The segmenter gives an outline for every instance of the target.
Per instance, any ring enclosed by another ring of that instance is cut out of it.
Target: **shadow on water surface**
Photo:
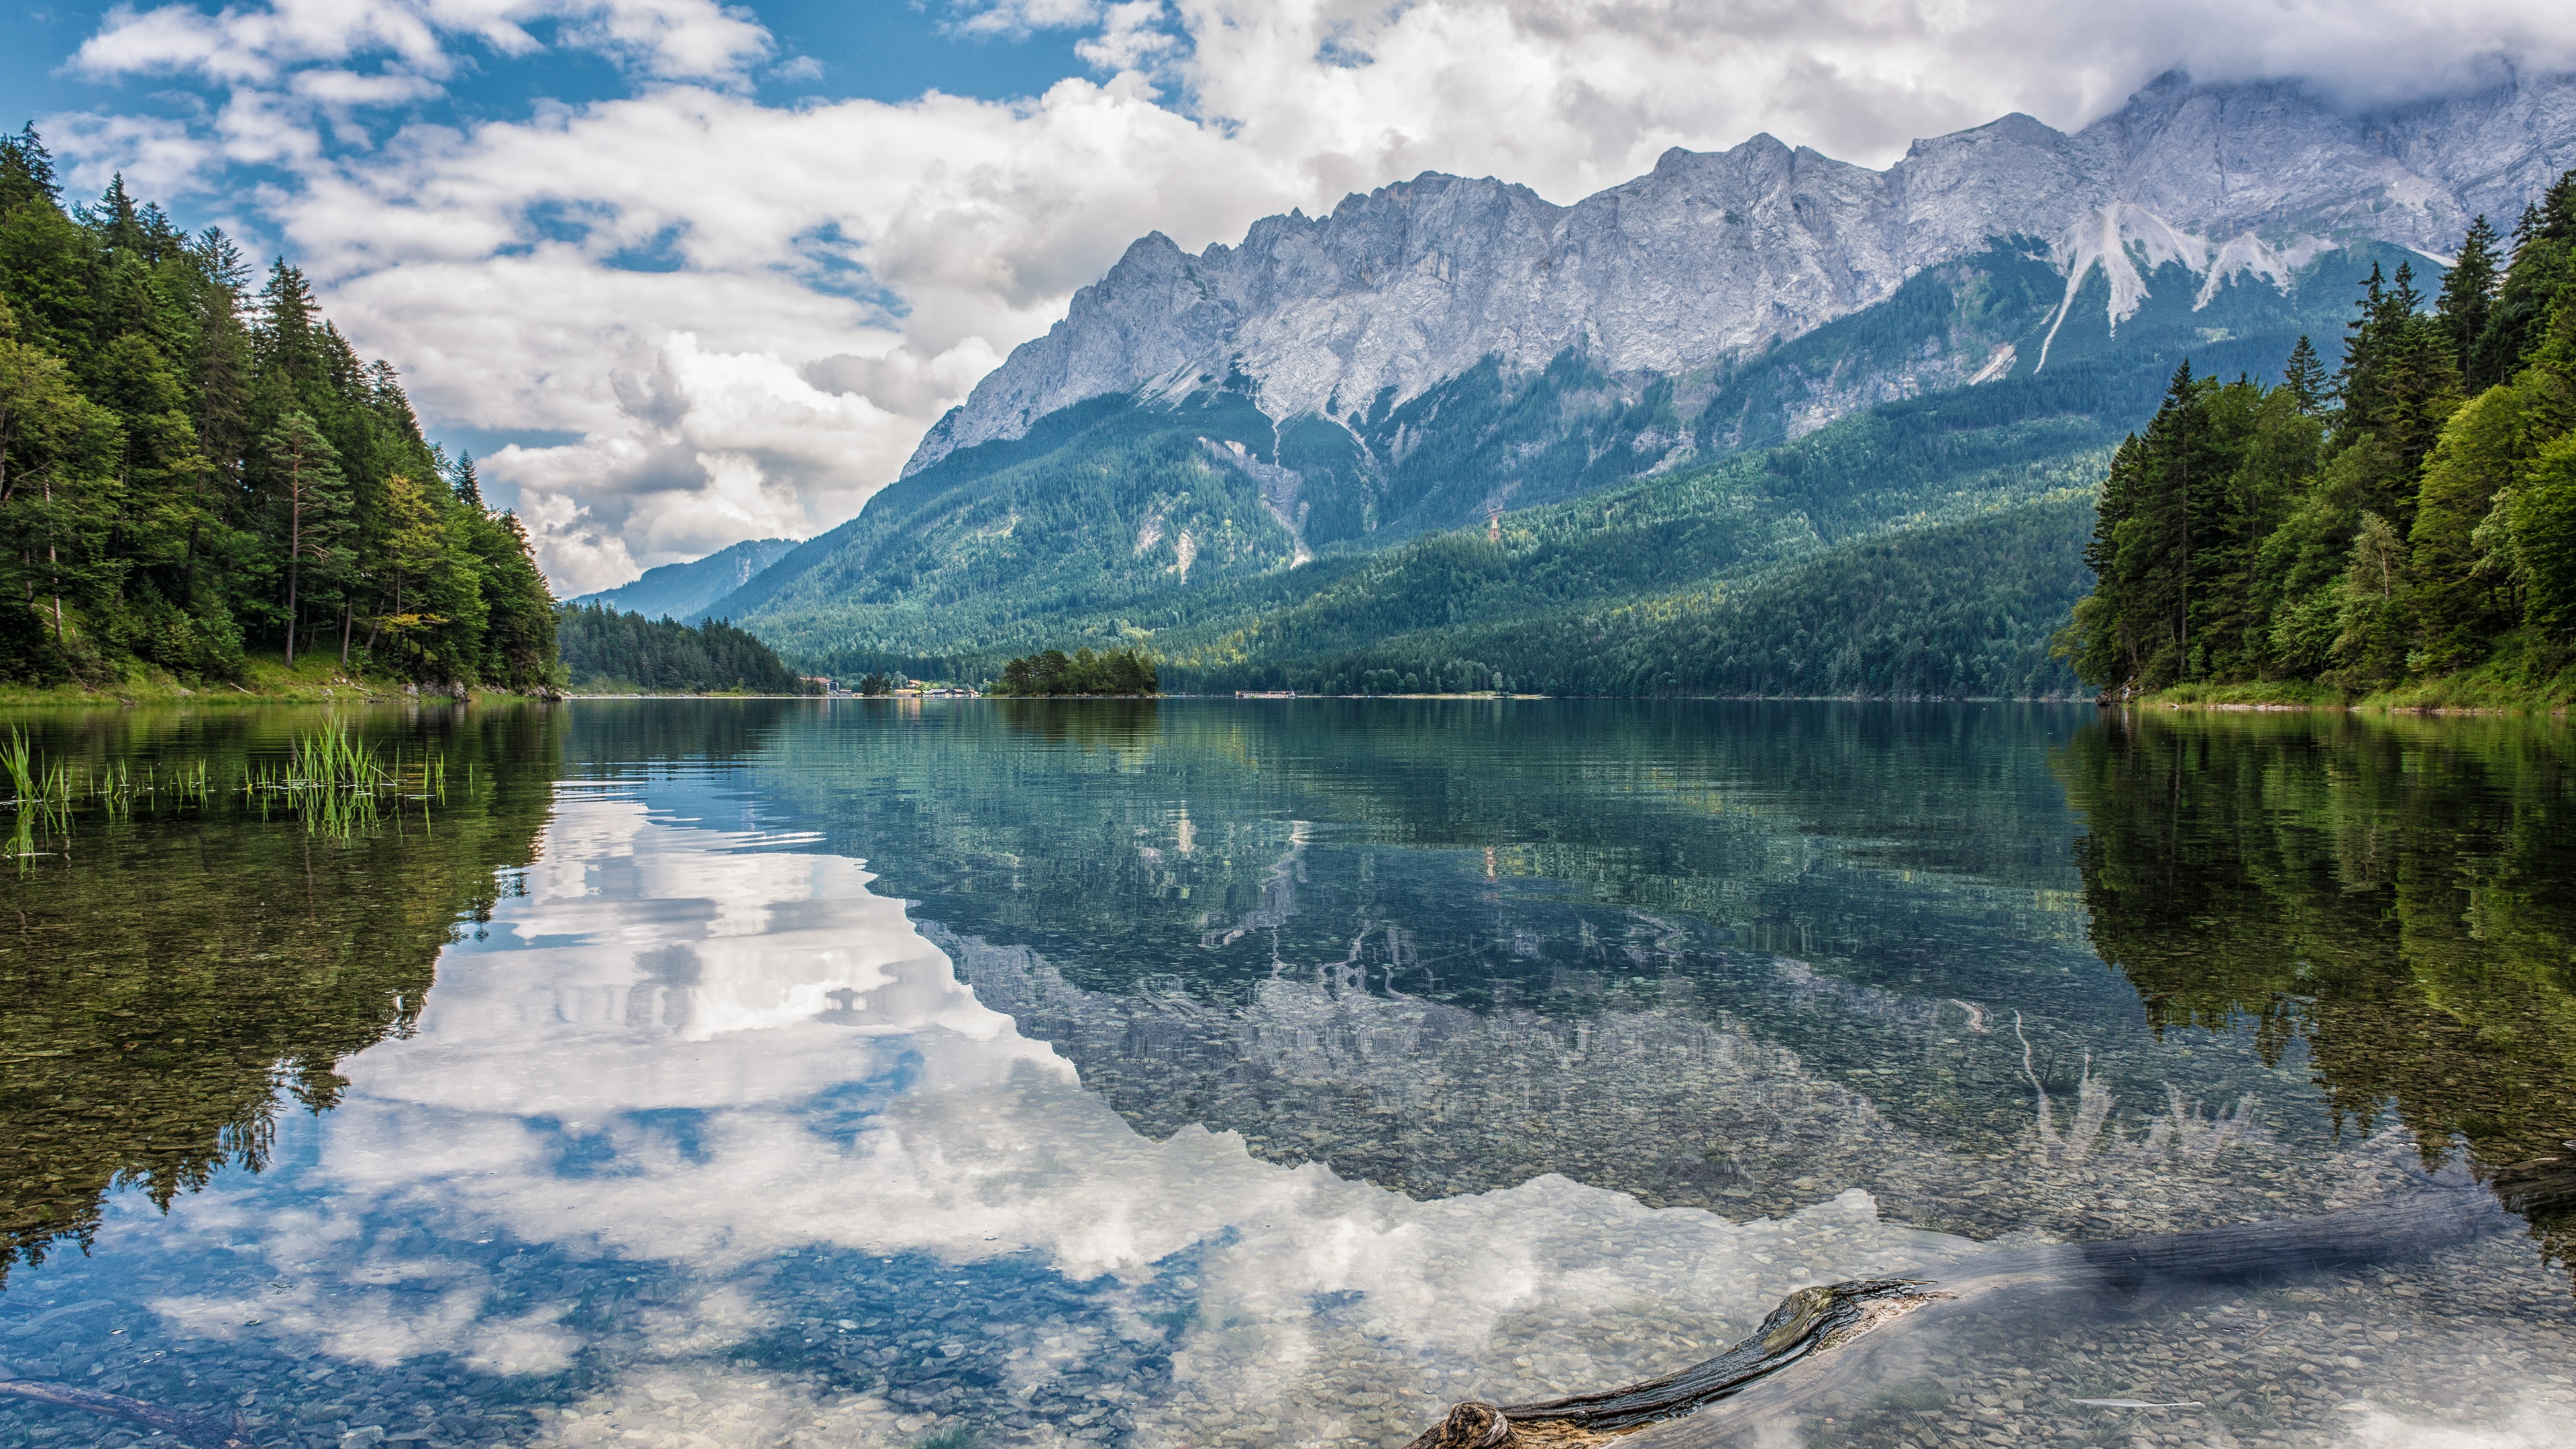
[[[2519,1171],[2576,1155],[2576,742],[2564,725],[2488,719],[2145,712],[2108,715],[2062,748],[2055,765],[2088,829],[2077,850],[2094,949],[2138,987],[2147,1021],[2161,1034],[2206,1031],[2251,1038],[2267,1064],[2304,1053],[2324,1111],[2360,1133],[2397,1121],[2432,1164],[2463,1148],[2511,1204]],[[2554,1254],[2567,1256],[2576,1222],[2557,1212],[2537,1225]]]

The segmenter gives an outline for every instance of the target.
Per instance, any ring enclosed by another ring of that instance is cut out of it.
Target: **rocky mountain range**
[[[1431,174],[1346,199],[1327,217],[1265,217],[1237,244],[1190,254],[1151,234],[927,433],[902,475],[852,520],[788,552],[705,612],[729,615],[810,668],[983,677],[998,659],[1037,648],[1145,644],[1184,688],[1290,687],[1335,693],[1514,687],[1573,693],[1678,692],[1981,696],[2073,693],[2076,683],[2048,642],[2091,581],[2080,552],[2108,451],[2149,416],[2175,370],[2273,378],[2303,336],[2332,364],[2365,278],[2411,266],[2428,295],[2475,215],[2505,229],[2576,159],[2576,77],[2517,77],[2479,93],[2356,113],[2292,83],[2201,85],[2170,75],[2071,135],[2021,115],[1918,144],[1876,171],[1760,136],[1723,153],[1668,152],[1650,174],[1562,207],[1519,185]]]
[[[2375,113],[2350,113],[2291,82],[2202,86],[2174,73],[2072,135],[2020,114],[1914,145],[1897,164],[1878,172],[1761,135],[1721,153],[1669,150],[1650,174],[1561,207],[1516,184],[1432,174],[1345,199],[1329,216],[1279,215],[1256,222],[1241,244],[1187,254],[1158,232],[1139,240],[1046,336],[1023,345],[927,434],[904,471],[917,474],[961,447],[1022,436],[1038,418],[1104,393],[1185,393],[1242,374],[1267,415],[1346,418],[1414,397],[1490,358],[1525,372],[1572,348],[1613,374],[1675,374],[1751,354],[1888,299],[1908,277],[2012,237],[2042,251],[2064,280],[2061,323],[2090,275],[2103,276],[2108,322],[2134,313],[2157,266],[2179,263],[2202,292],[2240,275],[2287,287],[2294,271],[2332,247],[2364,237],[2443,257],[2479,212],[2508,227],[2526,201],[2576,159],[2576,78],[2536,79]],[[2045,364],[2040,356],[1955,359],[1970,377]]]

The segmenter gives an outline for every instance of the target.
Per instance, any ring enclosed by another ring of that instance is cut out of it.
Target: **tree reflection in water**
[[[2394,1115],[2433,1164],[2464,1144],[2476,1169],[2514,1202],[2517,1167],[2566,1153],[2576,1130],[2576,784],[2576,739],[2562,723],[2353,715],[2125,712],[2078,733],[2057,754],[2057,769],[2088,830],[2077,848],[2095,950],[2134,982],[2159,1033],[2186,1026],[2252,1034],[2267,1063],[2304,1051],[2324,1101],[2342,1123],[2367,1133]],[[2563,1258],[2576,1221],[2553,1216],[2536,1228]]]

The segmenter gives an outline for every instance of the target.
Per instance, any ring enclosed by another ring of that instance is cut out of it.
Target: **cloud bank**
[[[2550,0],[2113,4],[1988,0],[968,0],[941,12],[961,45],[1067,31],[1090,70],[1025,99],[759,100],[756,83],[814,76],[750,11],[701,0],[268,0],[264,3],[119,7],[68,63],[133,95],[176,86],[194,105],[100,109],[42,120],[78,185],[103,185],[110,172],[284,245],[365,352],[395,361],[432,426],[569,439],[494,453],[485,475],[516,494],[559,592],[592,590],[747,537],[817,532],[847,517],[896,473],[923,429],[1148,229],[1193,248],[1237,238],[1252,219],[1432,169],[1518,180],[1563,203],[1646,170],[1665,147],[1722,148],[1760,131],[1870,165],[1891,162],[1909,142],[2019,110],[2073,128],[2177,65],[2205,80],[2298,77],[2361,107],[2576,67],[2576,11]],[[435,104],[484,68],[552,57],[607,64],[619,93],[573,104],[544,99],[542,77],[508,118],[461,122]]]

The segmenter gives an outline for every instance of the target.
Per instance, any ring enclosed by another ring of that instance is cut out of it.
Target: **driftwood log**
[[[49,1381],[19,1378],[0,1368],[0,1396],[79,1410],[137,1423],[168,1434],[192,1449],[258,1449],[245,1420],[236,1410],[229,1422],[116,1394]]]
[[[1785,1298],[1752,1334],[1712,1359],[1665,1377],[1595,1393],[1523,1404],[1459,1403],[1409,1449],[1547,1449],[1621,1441],[1620,1449],[1711,1449],[1749,1439],[1754,1428],[1848,1380],[1859,1359],[1899,1342],[1921,1342],[1974,1312],[2020,1313],[2072,1294],[2121,1301],[2161,1287],[2282,1281],[2324,1271],[2421,1257],[2522,1223],[2513,1212],[2534,1215],[2576,1207],[2576,1169],[2558,1161],[2523,1166],[2501,1201],[2485,1186],[2438,1187],[2391,1202],[2303,1219],[2235,1225],[2138,1239],[2005,1250],[1940,1280],[1860,1279],[1802,1289]]]

